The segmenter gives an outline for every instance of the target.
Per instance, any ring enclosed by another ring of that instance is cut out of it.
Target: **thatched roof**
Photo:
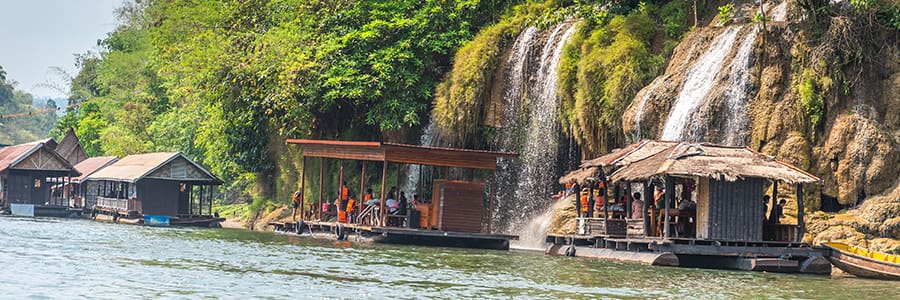
[[[813,175],[789,164],[779,161],[774,158],[744,147],[731,147],[704,143],[700,144],[680,143],[643,159],[622,167],[610,176],[612,182],[645,180],[655,175],[697,176],[729,181],[734,181],[744,178],[763,178],[780,180],[791,184],[798,183],[819,183],[820,179]]]
[[[571,179],[575,179],[582,184],[587,177],[596,176],[601,167],[608,173],[616,169],[660,152],[670,147],[678,144],[678,142],[647,140],[642,140],[620,149],[616,149],[609,153],[594,159],[583,161],[579,168],[560,178],[559,183],[563,184],[567,182]]]

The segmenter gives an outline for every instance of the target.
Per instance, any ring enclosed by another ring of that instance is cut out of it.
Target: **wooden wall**
[[[480,233],[482,229],[482,222],[484,210],[484,183],[480,182],[458,181],[434,180],[434,193],[432,199],[439,204],[437,217],[440,230],[449,231],[471,233]]]
[[[144,179],[139,181],[137,185],[138,191],[138,198],[141,202],[142,214],[168,216],[176,216],[178,212],[179,181],[154,179]]]
[[[763,234],[763,220],[764,216],[762,198],[764,193],[765,179],[748,179],[731,182],[701,178],[698,185],[697,222],[697,239],[740,241],[761,241]]]

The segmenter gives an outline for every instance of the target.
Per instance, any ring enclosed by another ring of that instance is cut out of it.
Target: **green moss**
[[[559,69],[560,93],[562,102],[564,127],[570,130],[586,155],[593,155],[606,152],[624,143],[624,134],[621,127],[621,117],[625,109],[639,90],[657,76],[665,58],[651,52],[650,45],[656,33],[656,24],[653,16],[649,14],[653,9],[637,10],[627,16],[614,16],[606,25],[593,28],[583,28],[567,47]]]
[[[813,69],[807,69],[803,71],[802,78],[798,87],[798,91],[803,111],[807,118],[813,131],[819,126],[825,115],[825,105],[823,96],[830,88],[832,84],[832,80],[826,76],[819,78]]]

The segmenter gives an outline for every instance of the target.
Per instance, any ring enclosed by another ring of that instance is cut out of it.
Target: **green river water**
[[[577,258],[551,257],[535,252],[474,250],[348,243],[231,229],[159,228],[106,223],[84,220],[0,217],[0,299],[74,299],[176,298],[285,299],[381,298],[458,299],[518,298],[558,299],[563,298],[630,298],[701,299],[763,298],[894,299],[900,298],[900,283],[852,278],[642,266]]]

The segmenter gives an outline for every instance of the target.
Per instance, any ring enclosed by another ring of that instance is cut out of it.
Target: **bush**
[[[807,117],[813,129],[818,127],[820,123],[824,118],[825,112],[824,94],[830,89],[832,82],[830,78],[826,76],[818,79],[814,70],[808,69],[803,72],[801,81],[798,87],[798,93],[800,97],[802,109],[804,113]]]
[[[718,15],[717,15],[719,20],[718,23],[720,26],[725,24],[729,22],[734,16],[734,8],[735,8],[733,3],[731,3],[718,7]]]

